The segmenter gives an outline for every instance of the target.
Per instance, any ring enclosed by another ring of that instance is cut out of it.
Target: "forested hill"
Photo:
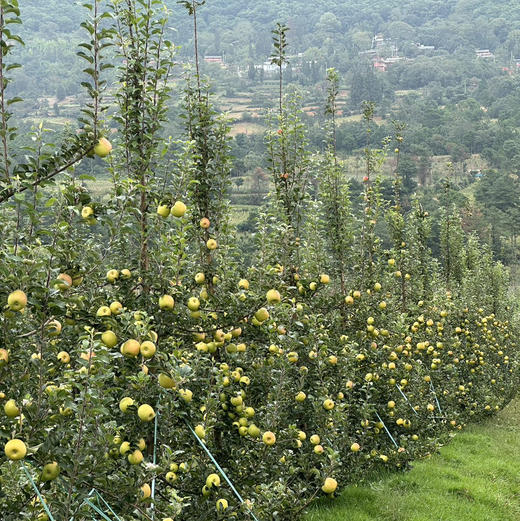
[[[435,59],[449,54],[474,58],[476,49],[489,49],[496,57],[496,63],[509,66],[512,58],[520,57],[520,3],[507,0],[327,0],[310,3],[306,0],[260,0],[253,2],[238,0],[210,0],[199,10],[200,46],[202,55],[222,55],[228,63],[242,65],[262,63],[269,56],[271,49],[271,29],[277,21],[288,23],[291,52],[337,67],[342,73],[348,71],[361,52],[372,49],[374,35],[381,34],[398,49],[399,56],[412,59],[425,52],[434,69],[439,67]],[[21,30],[27,45],[20,58],[25,67],[16,84],[21,93],[31,96],[39,94],[62,95],[75,94],[80,65],[75,58],[75,43],[85,37],[79,26],[86,13],[80,4],[72,1],[33,0],[21,3],[23,26]],[[192,55],[191,28],[183,8],[173,0],[166,0],[172,11],[170,37],[181,46],[181,56],[185,58]],[[434,46],[435,50],[423,51],[424,46]]]

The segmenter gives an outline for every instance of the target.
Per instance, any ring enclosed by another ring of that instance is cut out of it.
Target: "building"
[[[223,58],[222,56],[204,56],[204,62],[207,63],[215,63],[222,64],[224,63]]]
[[[495,54],[491,53],[489,49],[484,49],[480,50],[475,50],[477,58],[495,58]]]

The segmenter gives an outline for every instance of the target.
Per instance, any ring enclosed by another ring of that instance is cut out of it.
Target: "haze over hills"
[[[439,72],[439,58],[456,55],[465,73],[469,75],[489,75],[494,67],[473,64],[476,49],[489,49],[496,58],[496,66],[510,66],[513,58],[520,57],[520,4],[508,1],[449,0],[445,1],[432,0],[324,1],[317,4],[302,0],[245,2],[237,0],[211,0],[201,7],[199,13],[199,42],[202,55],[222,55],[228,63],[239,65],[261,64],[271,53],[271,29],[278,20],[290,26],[289,40],[293,54],[301,53],[309,60],[315,60],[325,66],[335,66],[342,72],[350,71],[362,52],[372,48],[374,35],[381,34],[397,48],[397,55],[404,58],[416,58],[423,55],[423,61],[430,63],[435,73]],[[58,87],[64,94],[75,94],[76,84],[74,80],[81,66],[75,58],[75,44],[85,38],[84,32],[79,26],[86,12],[77,2],[59,2],[55,0],[32,0],[21,5],[23,22],[21,32],[27,44],[20,57],[26,68],[18,83],[18,89],[29,94],[55,94]],[[186,58],[192,55],[192,36],[191,25],[184,9],[173,0],[167,0],[166,4],[172,9],[170,37],[181,46],[180,56]],[[435,74],[424,75],[418,82],[425,84],[434,80]],[[425,50],[420,47],[434,46],[434,50]],[[447,77],[440,80],[449,83],[451,78]],[[403,79],[404,86],[411,81]]]
[[[435,198],[449,161],[462,188],[461,204],[486,201],[488,216],[493,216],[495,229],[500,226],[512,237],[516,237],[516,212],[512,198],[517,193],[518,177],[506,196],[492,185],[487,185],[487,194],[474,188],[474,181],[488,170],[500,171],[502,188],[510,176],[520,174],[520,145],[517,136],[520,113],[520,3],[503,0],[341,0],[325,0],[316,4],[303,0],[245,2],[237,0],[208,0],[198,11],[201,65],[215,85],[217,108],[231,112],[234,162],[233,179],[234,200],[243,211],[241,225],[250,226],[247,216],[265,194],[267,165],[263,138],[266,111],[275,105],[277,80],[268,63],[272,48],[272,31],[277,21],[288,25],[290,63],[284,73],[289,90],[299,89],[311,148],[320,151],[322,140],[325,69],[336,66],[341,76],[338,152],[346,161],[349,176],[362,178],[360,163],[367,136],[359,113],[363,99],[376,102],[376,124],[371,138],[375,144],[393,133],[392,120],[403,121],[407,127],[400,160],[407,193],[411,194],[419,187],[424,191],[431,190],[430,205],[435,206]],[[26,43],[16,57],[24,67],[16,71],[16,79],[10,88],[26,100],[15,107],[28,126],[43,119],[56,129],[75,119],[84,95],[81,83],[83,63],[76,57],[77,45],[88,37],[80,25],[87,12],[78,2],[50,0],[21,1],[23,25],[18,29]],[[172,0],[165,1],[172,10],[167,35],[179,47],[178,61],[185,64],[193,58],[192,24],[184,8]],[[167,135],[178,135],[180,125],[176,106],[179,96],[177,92],[172,99],[172,116]],[[471,219],[481,218],[474,212]]]

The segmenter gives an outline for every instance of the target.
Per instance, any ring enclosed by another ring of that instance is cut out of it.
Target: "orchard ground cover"
[[[439,453],[412,463],[412,471],[405,473],[372,476],[372,482],[365,485],[347,487],[336,502],[322,501],[305,517],[306,521],[338,521],[344,519],[355,521],[437,521],[441,520],[488,521],[515,521],[520,518],[520,487],[518,481],[518,469],[520,465],[520,403],[518,398],[496,416],[478,425],[472,425],[442,448]]]

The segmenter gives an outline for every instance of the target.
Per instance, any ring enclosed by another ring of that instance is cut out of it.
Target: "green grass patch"
[[[436,455],[414,463],[412,471],[383,475],[368,485],[350,486],[335,500],[325,499],[319,502],[306,517],[305,521],[505,521],[519,521],[520,514],[520,401],[516,400],[495,417],[482,424],[470,426],[466,431],[458,435]]]

